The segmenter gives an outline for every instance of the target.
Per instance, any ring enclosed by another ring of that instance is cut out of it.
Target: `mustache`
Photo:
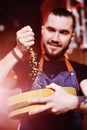
[[[57,47],[61,47],[62,46],[60,42],[52,40],[50,40],[52,41],[47,43],[50,45],[52,45]]]

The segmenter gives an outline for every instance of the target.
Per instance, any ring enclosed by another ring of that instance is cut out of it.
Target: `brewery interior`
[[[69,58],[74,61],[87,65],[87,0],[21,0],[1,0],[0,3],[0,59],[1,59],[5,56],[15,47],[16,43],[16,34],[17,30],[18,30],[26,25],[31,25],[35,33],[35,37],[36,43],[34,46],[34,49],[38,56],[39,54],[40,56],[40,43],[39,43],[41,35],[40,32],[41,24],[44,17],[48,11],[49,10],[55,7],[63,7],[72,10],[76,20],[76,25],[75,32],[76,30],[76,35],[75,39],[71,42],[69,47],[66,53]],[[0,87],[0,130],[17,130],[19,120],[10,119],[8,116],[8,112],[6,108],[6,100],[9,96],[11,94],[16,93],[12,90],[15,88],[21,88],[25,87],[29,86],[31,87],[29,80],[29,57],[28,53],[25,57],[25,61],[21,63],[16,64],[7,77],[3,85],[1,86]],[[87,127],[86,124],[84,130],[87,130]],[[87,121],[87,117],[85,120]]]

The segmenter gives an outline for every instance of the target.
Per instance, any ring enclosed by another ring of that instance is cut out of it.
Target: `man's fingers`
[[[28,104],[30,105],[33,104],[44,103],[48,102],[49,99],[50,101],[50,96],[49,98],[47,97],[48,98],[42,97],[44,98],[35,98],[28,100]]]
[[[51,103],[47,104],[45,106],[45,104],[40,107],[36,108],[29,112],[29,115],[33,115],[43,112],[48,111],[52,108],[52,104]]]

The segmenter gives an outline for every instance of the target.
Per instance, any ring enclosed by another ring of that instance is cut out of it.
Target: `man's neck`
[[[60,60],[58,61],[64,60],[65,55],[64,57],[64,55],[62,56],[50,57],[46,56],[48,55],[43,55],[44,59],[47,61],[54,61],[58,60],[56,61]]]

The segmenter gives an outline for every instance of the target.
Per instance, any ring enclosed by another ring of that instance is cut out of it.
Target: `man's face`
[[[45,52],[45,54],[51,56],[49,57],[61,56],[59,55],[64,54],[68,47],[73,35],[73,30],[72,23],[73,25],[72,21],[73,22],[71,17],[57,16],[56,16],[52,14],[51,13],[48,17],[47,21],[45,23],[43,27],[42,25],[42,39],[43,45]]]

